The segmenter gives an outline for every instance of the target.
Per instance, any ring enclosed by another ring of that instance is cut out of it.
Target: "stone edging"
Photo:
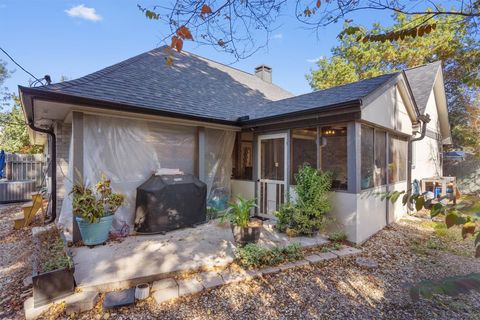
[[[308,255],[304,259],[287,263],[277,266],[271,266],[256,270],[251,270],[236,272],[225,270],[218,272],[204,272],[195,274],[192,278],[179,280],[172,278],[168,278],[153,282],[151,289],[152,295],[157,303],[161,303],[184,296],[188,296],[210,289],[228,284],[246,281],[266,275],[272,274],[303,266],[312,265],[327,261],[359,254],[362,250],[351,247],[343,247],[342,249]],[[37,308],[33,307],[33,297],[26,300],[24,304],[25,316],[27,320],[32,320],[37,318],[45,311],[55,303],[65,302],[67,315],[74,313],[79,313],[93,309],[99,297],[98,291],[81,291],[47,305]]]
[[[262,276],[276,273],[299,267],[317,264],[326,261],[333,260],[338,258],[352,256],[361,253],[361,250],[353,247],[344,247],[344,248],[327,252],[311,254],[300,260],[283,264],[278,266],[266,267],[261,269],[233,272],[226,270],[218,272],[205,272],[196,274],[191,279],[177,280],[173,278],[168,278],[154,282],[151,289],[153,297],[157,303],[161,303],[184,296],[192,295],[202,291],[222,286],[227,284],[251,280]]]

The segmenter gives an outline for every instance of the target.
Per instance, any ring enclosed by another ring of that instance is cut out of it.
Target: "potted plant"
[[[221,219],[222,223],[226,218],[231,223],[231,227],[235,242],[241,245],[249,243],[256,243],[260,236],[262,224],[262,221],[258,219],[252,219],[250,215],[250,210],[256,207],[254,199],[248,200],[240,196],[239,196],[235,202],[231,203],[224,214]]]
[[[33,249],[32,259],[33,265],[32,283],[33,291],[34,306],[37,307],[45,305],[57,299],[65,297],[73,293],[75,286],[73,261],[65,249],[65,242],[56,226],[54,224],[44,227],[36,227],[32,229]]]
[[[110,181],[103,175],[96,185],[95,192],[83,183],[82,179],[79,179],[79,183],[75,184],[72,189],[73,199],[73,212],[79,228],[82,239],[85,245],[92,246],[99,244],[105,243],[108,238],[109,231],[112,225],[113,219],[113,215],[122,204],[125,197],[121,194],[112,192]]]

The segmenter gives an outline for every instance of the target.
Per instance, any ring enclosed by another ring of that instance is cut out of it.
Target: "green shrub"
[[[343,231],[336,231],[329,234],[328,239],[331,241],[337,242],[341,242],[347,240],[347,236],[345,232]]]
[[[275,215],[278,219],[277,228],[280,232],[284,232],[288,228],[296,229],[300,235],[310,235],[315,231],[320,230],[325,224],[327,220],[326,214],[331,210],[331,205],[328,192],[329,193],[331,186],[331,173],[319,171],[306,164],[300,168],[295,177],[297,185],[296,188],[297,200],[295,204],[289,203],[285,204]]]
[[[303,257],[300,246],[297,244],[293,244],[283,247],[275,247],[271,249],[262,247],[256,244],[250,243],[238,249],[237,254],[237,261],[239,265],[245,268],[256,268],[264,266],[270,266],[279,264],[288,261],[292,261],[300,259]]]

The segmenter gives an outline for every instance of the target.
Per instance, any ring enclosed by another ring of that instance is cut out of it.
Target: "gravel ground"
[[[21,211],[21,205],[0,205],[0,302],[0,319],[23,319],[23,301],[27,298],[32,295],[30,286],[24,286],[23,281],[26,277],[31,276],[31,264],[30,260],[31,252],[31,227],[27,227],[20,230],[13,231],[13,218],[17,212]]]
[[[406,219],[378,233],[362,246],[363,252],[360,256],[371,258],[378,262],[378,268],[371,270],[363,269],[357,265],[354,258],[346,258],[268,276],[243,283],[224,286],[192,297],[182,298],[173,302],[156,305],[151,298],[134,306],[103,313],[100,301],[96,309],[78,316],[79,319],[259,319],[480,319],[480,293],[474,291],[454,297],[437,295],[431,300],[423,299],[412,301],[409,295],[409,288],[423,279],[436,280],[449,276],[480,272],[480,262],[471,256],[456,255],[444,250],[433,250],[423,245],[434,235],[434,229],[417,219]],[[8,242],[23,242],[19,249],[28,244],[29,234],[21,231],[16,235],[5,236],[4,227],[4,212],[1,217],[2,247],[2,255],[10,256],[13,261],[6,263],[8,259],[2,258],[1,284],[3,293],[7,289],[6,276],[14,283],[21,282],[26,275],[24,267],[12,267],[26,258],[21,259]],[[50,310],[45,319],[66,318],[60,306]],[[464,241],[461,245],[473,253],[471,241]]]

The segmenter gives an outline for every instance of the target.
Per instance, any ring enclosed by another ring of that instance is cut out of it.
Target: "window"
[[[361,188],[362,190],[370,188],[374,186],[374,129],[370,127],[363,125],[361,127]]]
[[[321,139],[320,143],[321,149],[321,170],[332,172],[332,189],[347,190],[347,184],[347,128],[344,126],[321,127]]]
[[[295,177],[300,167],[305,164],[309,164],[312,168],[317,168],[317,128],[310,128],[306,129],[293,129],[291,139],[291,183],[296,185]]]
[[[386,141],[386,132],[381,130],[375,129],[375,150],[374,173],[374,186],[380,186],[386,184],[386,166],[387,168],[386,159],[386,152],[387,148]]]
[[[397,136],[391,135],[389,139],[389,162],[388,166],[389,178],[389,183],[394,183],[406,180],[407,170],[407,141]]]
[[[235,142],[234,153],[233,155],[235,159],[233,162],[233,176],[237,179],[253,180],[253,132],[242,132],[237,134],[237,138]]]

